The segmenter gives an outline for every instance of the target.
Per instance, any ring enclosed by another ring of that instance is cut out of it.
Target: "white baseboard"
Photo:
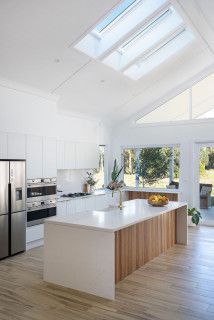
[[[27,243],[26,248],[27,251],[34,248],[41,246],[45,245],[44,244],[44,240],[42,239],[38,239],[40,240],[37,240]]]

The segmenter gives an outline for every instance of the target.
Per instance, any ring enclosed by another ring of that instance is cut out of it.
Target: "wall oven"
[[[56,215],[56,189],[57,187],[56,182],[56,178],[47,178],[43,179],[31,179],[27,180],[27,227],[34,225],[44,223],[44,219]]]

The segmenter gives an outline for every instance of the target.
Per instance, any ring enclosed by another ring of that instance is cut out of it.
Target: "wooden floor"
[[[83,319],[87,320],[116,319],[124,320],[139,319],[185,320],[190,319],[214,319],[214,228],[210,227],[193,228],[190,228],[188,247],[176,246],[169,250],[164,254],[148,263],[118,284],[116,288],[116,301],[110,301],[60,287],[47,284],[42,281],[43,263],[43,248],[36,248],[26,253],[0,262],[0,320],[62,320]]]

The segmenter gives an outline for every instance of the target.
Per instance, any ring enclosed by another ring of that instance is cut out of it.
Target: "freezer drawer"
[[[26,211],[23,211],[21,212],[12,213],[11,215],[11,255],[21,252],[26,250]]]
[[[9,254],[9,245],[8,228],[8,215],[1,215],[0,218],[0,259],[7,257]]]

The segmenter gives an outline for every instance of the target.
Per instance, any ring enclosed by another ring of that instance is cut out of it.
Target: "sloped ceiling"
[[[206,0],[172,0],[196,33],[197,39],[194,43],[180,54],[171,59],[149,74],[137,81],[132,80],[104,65],[87,57],[73,48],[73,44],[92,27],[113,7],[121,1],[117,0],[14,0],[10,1],[0,0],[0,77],[20,83],[32,86],[41,90],[59,95],[59,109],[63,111],[82,114],[101,119],[109,124],[115,125],[139,114],[160,97],[172,89],[201,71],[214,62],[214,1]]]

